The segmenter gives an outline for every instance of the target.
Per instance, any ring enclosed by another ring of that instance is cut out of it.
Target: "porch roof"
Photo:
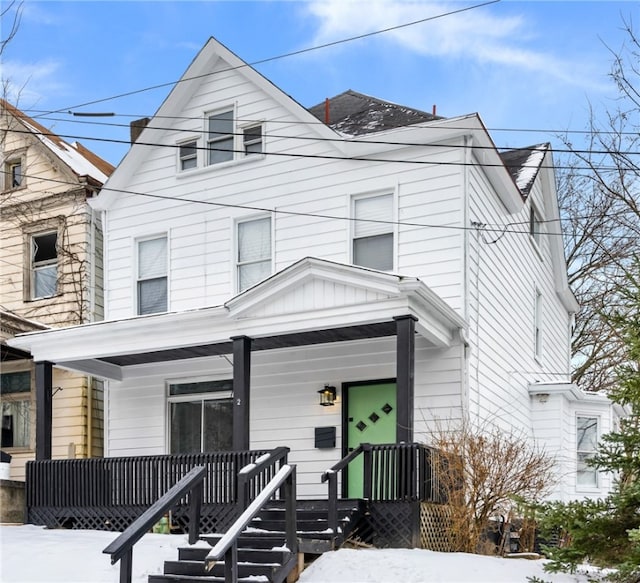
[[[305,258],[286,268],[220,306],[87,324],[73,327],[22,334],[9,341],[11,346],[30,351],[36,361],[48,361],[62,367],[117,380],[122,379],[124,367],[232,353],[232,338],[238,336],[252,337],[252,351],[390,336],[396,333],[395,317],[409,315],[417,317],[416,332],[436,346],[448,346],[458,340],[457,330],[465,327],[464,320],[420,280],[314,258]]]

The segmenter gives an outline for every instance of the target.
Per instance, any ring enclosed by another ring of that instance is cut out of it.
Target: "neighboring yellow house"
[[[80,324],[102,319],[103,311],[102,276],[102,231],[99,218],[86,201],[95,195],[114,167],[77,143],[69,144],[4,100],[0,100],[0,137],[2,173],[0,178],[0,335],[2,354],[0,377],[1,449],[12,456],[10,478],[16,480],[24,480],[26,460],[34,459],[36,451],[36,409],[34,365],[30,354],[8,347],[5,340],[19,333]],[[51,458],[80,458],[101,456],[103,451],[103,393],[101,383],[95,379],[53,368]]]

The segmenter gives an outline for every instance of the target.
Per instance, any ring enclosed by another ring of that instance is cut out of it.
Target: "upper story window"
[[[209,165],[220,163],[234,159],[234,113],[232,109],[227,111],[219,112],[208,116],[208,127],[207,140],[208,162]]]
[[[258,124],[243,129],[243,150],[245,155],[259,154],[263,152],[263,146],[262,125]]]
[[[163,312],[167,311],[168,299],[167,289],[168,285],[167,270],[167,236],[153,238],[137,241],[137,313],[140,315]]]
[[[168,388],[169,426],[169,454],[185,453],[195,453],[213,451],[228,451],[232,449],[233,417],[232,380],[209,380],[205,381],[170,383]]]
[[[394,258],[393,205],[393,196],[389,194],[381,195],[354,199],[353,206],[354,227],[353,232],[353,247],[352,251],[354,264],[384,271],[393,270]]]
[[[197,140],[193,140],[179,145],[180,170],[187,170],[197,167]]]
[[[31,371],[20,371],[18,372],[3,372],[0,376],[0,394],[2,398],[0,405],[0,425],[1,429],[0,448],[30,448],[30,412],[31,390]]]
[[[577,416],[576,421],[576,440],[577,462],[577,477],[576,482],[577,486],[590,487],[598,487],[598,474],[597,469],[588,465],[588,460],[593,457],[597,449],[598,433],[598,417]]]
[[[58,235],[57,231],[37,234],[31,235],[31,299],[43,298],[52,296],[57,293],[58,273]]]
[[[4,160],[2,171],[3,169],[2,190],[10,190],[22,188],[25,186],[24,166],[24,152],[20,153],[14,151]]]
[[[531,204],[529,220],[529,233],[531,237],[538,247],[541,245],[541,240],[543,229],[543,223],[540,214],[536,208],[533,204]]]
[[[542,328],[543,324],[543,297],[541,291],[536,288],[535,293],[534,316],[534,344],[535,356],[538,361],[542,358],[542,348],[543,332]]]
[[[238,291],[243,291],[272,274],[271,217],[263,217],[256,219],[244,221],[237,224],[237,279]]]

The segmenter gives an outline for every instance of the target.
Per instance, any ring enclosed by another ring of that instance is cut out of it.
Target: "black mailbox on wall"
[[[336,427],[332,426],[326,427],[315,427],[315,448],[335,448],[336,444]]]

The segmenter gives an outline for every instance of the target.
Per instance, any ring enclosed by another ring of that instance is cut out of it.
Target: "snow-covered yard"
[[[504,559],[458,553],[440,553],[423,550],[364,550],[342,549],[324,555],[305,570],[300,578],[300,583],[482,583],[526,583],[528,577],[536,577],[552,583],[587,583],[587,577],[583,575],[550,574],[543,572],[543,562],[520,559]],[[119,564],[112,566],[107,555],[102,554],[102,549],[115,539],[118,534],[101,531],[51,530],[30,525],[18,526],[0,526],[0,580],[4,583],[53,582],[80,583],[117,583],[119,575]],[[177,559],[177,548],[188,544],[185,535],[146,534],[134,549],[133,568],[133,583],[146,583],[147,575],[161,572],[164,559]]]

